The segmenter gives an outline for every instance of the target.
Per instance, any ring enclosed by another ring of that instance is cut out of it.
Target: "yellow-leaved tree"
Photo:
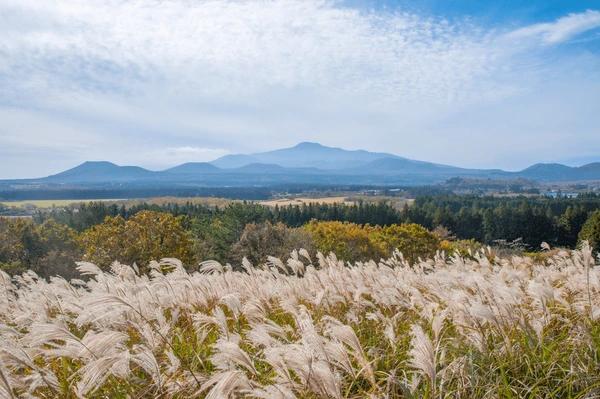
[[[417,224],[395,224],[389,226],[375,229],[371,235],[371,239],[380,247],[384,257],[388,256],[397,248],[409,262],[416,262],[418,258],[425,259],[432,257],[440,247],[440,239],[434,234],[422,226]]]
[[[312,221],[303,227],[311,234],[318,250],[326,254],[331,252],[335,253],[338,258],[348,261],[352,261],[372,259],[379,259],[381,256],[381,251],[377,244],[371,240],[370,235],[374,228],[368,225],[362,226],[354,223],[334,221]]]
[[[80,241],[85,252],[85,259],[102,267],[106,267],[116,260],[128,264],[136,263],[142,271],[146,271],[146,267],[151,260],[157,260],[170,257],[179,259],[185,264],[191,264],[195,261],[192,248],[192,241],[182,224],[182,218],[167,213],[151,211],[142,211],[127,220],[120,216],[112,217],[107,217],[103,223],[92,227],[81,234]]]
[[[371,260],[376,260],[389,257],[396,248],[411,262],[416,261],[419,257],[424,258],[431,257],[440,246],[440,241],[437,236],[420,225],[414,224],[402,224],[383,227],[366,225],[359,225],[354,223],[333,221],[312,221],[303,227],[311,234],[318,250],[324,253],[333,252],[341,259],[348,261]]]

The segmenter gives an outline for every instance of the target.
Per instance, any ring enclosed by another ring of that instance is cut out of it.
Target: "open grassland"
[[[81,264],[79,268],[89,277],[88,281],[41,280],[31,273],[14,279],[0,272],[0,398],[34,397],[49,398],[189,398],[591,398],[600,396],[600,270],[588,246],[579,251],[559,251],[543,265],[523,257],[495,258],[483,251],[471,258],[446,258],[441,254],[434,259],[408,265],[399,254],[382,262],[344,264],[333,256],[310,259],[304,250],[284,262],[274,258],[258,269],[245,262],[238,271],[211,261],[202,264],[200,271],[189,275],[175,259],[152,264],[151,276],[138,275],[134,268],[115,263],[110,271],[103,271],[91,264]]]
[[[406,205],[410,206],[414,203],[414,199],[395,196],[377,195],[361,195],[352,194],[347,197],[347,201],[350,201],[354,203],[362,202],[367,203],[376,203],[385,202],[389,204],[395,209],[400,210]]]
[[[126,207],[130,207],[143,204],[156,205],[162,206],[170,204],[180,204],[178,205],[191,204],[202,205],[212,207],[224,207],[232,203],[244,201],[217,197],[175,197],[169,196],[167,197],[156,197],[140,199],[132,199],[120,201],[114,201],[119,205],[125,205]]]
[[[0,204],[10,207],[23,208],[28,207],[45,208],[60,207],[64,207],[81,203],[94,202],[100,201],[109,203],[119,201],[115,199],[84,199],[86,200],[78,199],[60,199],[56,200],[33,200],[11,201],[0,201]]]
[[[210,206],[217,206],[222,207],[234,202],[241,202],[241,201],[215,197],[151,197],[153,198],[129,199],[74,199],[52,200],[33,200],[11,201],[0,201],[0,204],[10,207],[14,207],[21,208],[33,206],[37,208],[67,207],[73,205],[84,203],[99,202],[103,202],[109,204],[125,205],[127,207],[143,204],[157,205],[176,204],[184,204],[189,203]]]
[[[278,207],[287,206],[297,206],[312,204],[326,204],[330,205],[334,204],[353,205],[360,202],[367,203],[374,203],[385,202],[390,204],[396,209],[401,209],[406,204],[410,205],[415,200],[406,198],[378,195],[363,195],[355,193],[349,193],[345,196],[309,197],[299,197],[281,198],[259,201],[260,204],[273,207],[277,205]]]
[[[229,204],[244,201],[217,197],[170,197],[159,197],[132,199],[72,199],[5,201],[0,201],[0,205],[18,208],[24,208],[33,207],[41,209],[46,209],[56,207],[67,207],[83,203],[102,202],[109,204],[116,204],[120,206],[131,207],[143,204],[157,205],[161,206],[169,204],[177,204],[181,205],[189,203],[213,207],[224,207]],[[260,201],[254,201],[262,205],[273,207],[277,205],[281,207],[288,206],[315,204],[334,204],[353,205],[360,201],[368,203],[376,203],[381,201],[385,201],[391,204],[397,209],[401,209],[404,204],[410,204],[414,200],[395,197],[350,195],[350,196],[306,197],[301,197],[279,198]]]
[[[275,207],[276,205],[281,207],[283,206],[311,204],[343,204],[350,205],[354,204],[354,201],[349,201],[346,197],[342,196],[338,196],[334,197],[317,197],[313,198],[305,197],[301,197],[283,198],[261,201],[257,202],[263,205]]]

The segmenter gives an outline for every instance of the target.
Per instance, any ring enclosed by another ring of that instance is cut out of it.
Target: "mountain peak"
[[[78,166],[117,166],[117,165],[111,162],[107,161],[86,161],[82,163]]]
[[[49,181],[54,181],[58,180],[69,183],[78,182],[96,182],[119,181],[130,181],[151,176],[154,172],[135,166],[120,166],[108,161],[86,161],[76,167],[54,175],[44,178]]]
[[[314,142],[301,142],[291,148],[302,149],[310,149],[323,148],[326,147],[320,144],[321,143]]]
[[[276,164],[288,168],[314,168],[328,170],[339,170],[357,167],[368,163],[377,159],[390,157],[395,158],[400,158],[395,155],[386,153],[378,153],[361,150],[346,150],[341,148],[325,146],[316,142],[305,141],[297,144],[295,146],[271,151],[246,155],[242,154],[224,156],[212,162],[215,165],[222,168],[235,168],[253,163],[272,164]]]

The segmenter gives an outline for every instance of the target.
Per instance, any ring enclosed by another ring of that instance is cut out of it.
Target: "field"
[[[115,203],[129,207],[136,205],[144,204],[157,205],[161,206],[169,204],[177,204],[181,205],[189,203],[214,207],[223,207],[235,202],[242,202],[239,200],[235,200],[217,197],[151,197],[153,198],[136,199],[132,199],[119,201],[115,201]]]
[[[216,197],[153,197],[151,198],[129,199],[73,199],[51,200],[0,201],[0,205],[18,208],[30,208],[47,209],[55,207],[67,207],[82,203],[87,203],[100,201],[105,203],[112,204],[123,205],[127,207],[143,204],[143,203],[162,206],[168,204],[181,204],[191,203],[214,207],[224,207],[231,203],[243,201]],[[381,201],[385,201],[391,204],[397,209],[401,209],[404,204],[409,204],[414,200],[394,197],[374,196],[362,196],[350,192],[348,196],[306,197],[299,197],[281,198],[258,201],[256,203],[267,206],[273,207],[277,205],[281,207],[293,205],[314,204],[336,204],[353,205],[360,201],[374,203]]]
[[[556,251],[543,265],[522,257],[498,258],[484,251],[467,258],[440,256],[409,266],[398,253],[386,261],[343,265],[333,255],[312,260],[303,250],[284,261],[273,258],[267,264],[256,268],[246,263],[234,271],[215,262],[203,263],[199,272],[188,274],[178,261],[172,259],[153,264],[151,276],[138,276],[134,268],[116,263],[109,272],[83,262],[79,267],[90,279],[70,282],[57,278],[47,282],[30,273],[13,280],[0,271],[0,397],[87,398],[347,398],[590,398],[600,396],[600,271],[588,246],[579,251]]]
[[[152,197],[154,198],[134,199],[74,199],[52,200],[34,200],[12,201],[0,201],[0,204],[10,207],[14,207],[21,208],[31,206],[38,208],[67,207],[68,206],[83,203],[97,202],[114,203],[121,205],[130,206],[137,205],[143,203],[160,205],[171,204],[180,204],[191,203],[212,206],[223,206],[236,201],[222,198],[210,197]]]
[[[115,202],[121,200],[113,199],[84,199],[86,200],[78,199],[61,199],[57,200],[33,200],[11,201],[0,201],[0,204],[10,207],[23,208],[32,206],[38,208],[66,207],[67,206],[81,203],[101,201],[104,202]]]
[[[347,198],[342,196],[337,196],[333,197],[320,197],[310,198],[306,197],[288,198],[283,198],[261,201],[257,202],[266,206],[282,206],[310,204],[344,204],[351,205],[355,202],[347,200]]]
[[[383,201],[388,203],[396,209],[401,209],[406,204],[410,205],[415,200],[398,197],[394,197],[379,195],[361,195],[357,193],[348,192],[345,196],[311,197],[299,197],[271,199],[272,200],[259,201],[260,204],[273,207],[277,205],[281,207],[284,206],[310,204],[337,204],[352,205],[359,202],[370,203],[377,203]]]
[[[171,204],[180,204],[191,203],[212,206],[217,206],[222,207],[233,202],[240,202],[239,200],[235,200],[213,197],[152,197],[154,198],[131,199],[84,199],[42,200],[0,201],[0,204],[10,207],[22,208],[31,206],[39,208],[65,207],[81,203],[86,203],[100,201],[107,203],[115,203],[119,205],[131,206],[144,203],[160,205]],[[343,197],[339,196],[337,197],[301,198],[288,198],[259,201],[256,202],[266,206],[278,206],[299,205],[313,203],[331,204],[335,203],[352,205],[355,201],[350,201]]]

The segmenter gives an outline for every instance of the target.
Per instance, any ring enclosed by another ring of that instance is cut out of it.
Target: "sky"
[[[409,158],[467,167],[518,170],[537,162],[563,162],[573,166],[600,160],[600,1],[513,0],[497,1],[454,0],[422,1],[362,0],[333,1],[321,0],[244,1],[210,0],[1,0],[0,5],[0,178],[40,177],[59,172],[87,160],[107,160],[123,165],[138,165],[157,170],[192,161],[209,161],[229,153],[250,153],[291,146],[307,140],[341,148],[391,152]]]

